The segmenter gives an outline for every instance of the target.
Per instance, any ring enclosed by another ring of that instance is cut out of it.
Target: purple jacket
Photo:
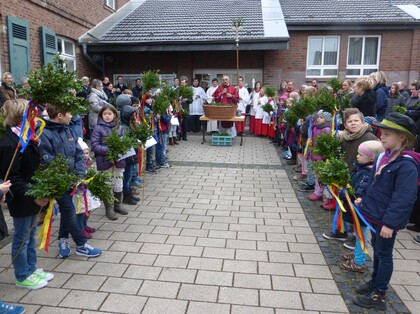
[[[327,133],[331,132],[331,127],[329,126],[323,127],[325,128],[320,128],[316,126],[314,126],[312,130],[312,136],[311,147],[315,147],[316,145],[317,137],[323,134],[323,133]],[[312,161],[316,161],[323,160],[323,158],[319,156],[315,155],[309,149],[309,156],[308,158]]]
[[[96,160],[97,170],[105,170],[109,169],[113,166],[112,162],[106,159],[106,155],[109,149],[107,145],[103,140],[110,135],[116,126],[115,122],[108,123],[104,121],[100,118],[98,118],[97,126],[96,124],[91,135],[91,148],[95,154]],[[125,168],[125,160],[121,160],[116,163],[116,168]],[[121,137],[124,132],[124,128],[120,127],[118,129],[118,133]]]

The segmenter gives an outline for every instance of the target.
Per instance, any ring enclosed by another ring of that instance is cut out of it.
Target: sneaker
[[[63,238],[59,239],[58,247],[59,249],[59,254],[60,258],[65,258],[71,255],[71,250],[68,241],[68,239],[64,238]]]
[[[419,244],[420,246],[420,236],[414,236],[416,237],[412,237],[414,238],[412,239],[414,243]]]
[[[2,301],[0,301],[0,313],[9,314],[22,314],[26,312],[26,309],[22,306],[15,306]]]
[[[355,304],[365,308],[371,308],[382,311],[386,310],[386,294],[375,289],[369,293],[365,295],[359,295],[355,297],[353,301]]]
[[[159,165],[160,168],[170,168],[171,166],[167,163],[166,163],[162,165]]]
[[[91,239],[92,237],[92,235],[84,229],[81,230],[81,231],[84,236],[88,239]]]
[[[296,181],[306,181],[307,179],[307,175],[300,174],[298,175],[293,176],[293,179]]]
[[[307,197],[309,199],[307,200],[314,201],[319,201],[323,199],[323,196],[322,195],[318,195],[314,193]]]
[[[347,232],[342,233],[338,231],[334,232],[336,233],[331,232],[327,233],[323,233],[323,237],[329,240],[336,240],[344,242],[348,239],[348,235]]]
[[[95,233],[96,232],[96,228],[91,227],[87,226],[86,225],[85,230],[89,233]]]
[[[354,253],[350,252],[352,253],[345,253],[340,256],[340,257],[342,261],[346,261],[354,259]]]
[[[410,231],[416,232],[420,232],[420,225],[414,224],[410,224],[412,225],[407,225],[406,229]]]
[[[360,295],[364,295],[369,293],[374,289],[373,285],[371,281],[370,281],[366,283],[357,288],[356,288],[355,292]]]
[[[353,235],[349,235],[348,239],[347,240],[344,244],[343,244],[345,248],[352,250],[355,250],[356,241],[356,237]]]
[[[97,257],[101,255],[102,251],[99,249],[95,248],[89,244],[87,243],[86,242],[83,246],[77,247],[76,251],[76,255],[83,256],[90,258]]]
[[[41,279],[43,279],[47,281],[51,281],[54,277],[54,274],[47,272],[46,272],[41,268],[39,269],[38,269],[31,275],[34,275]]]
[[[299,191],[304,192],[313,192],[315,189],[314,185],[304,184],[302,184],[298,189]]]
[[[353,260],[355,259],[350,259],[346,261],[344,261],[339,263],[339,266],[341,269],[353,272],[358,272],[362,273],[366,271],[368,269],[367,266],[363,265],[359,265]]]
[[[296,159],[289,159],[291,160],[287,160],[286,164],[289,165],[296,165],[297,163]]]
[[[16,286],[25,288],[33,290],[39,289],[44,287],[47,286],[48,282],[46,280],[42,279],[37,276],[33,274],[22,281],[17,281],[15,282]]]
[[[131,183],[132,185],[137,187],[140,186],[141,186],[141,181],[138,177],[137,179],[131,181]]]

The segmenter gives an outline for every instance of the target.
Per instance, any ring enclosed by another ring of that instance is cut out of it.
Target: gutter
[[[86,43],[83,43],[82,46],[82,51],[83,55],[96,69],[102,73],[103,73],[103,70],[100,65],[99,65],[88,55],[87,51],[87,47]]]

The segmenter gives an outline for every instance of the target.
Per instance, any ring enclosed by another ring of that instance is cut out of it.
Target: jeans
[[[83,246],[87,241],[86,237],[82,234],[76,221],[76,211],[72,200],[72,196],[70,196],[70,191],[66,191],[62,196],[57,202],[59,206],[60,216],[61,214],[59,233],[58,237],[59,239],[63,238],[68,239],[70,233],[77,246]]]
[[[354,253],[354,261],[359,265],[364,265],[366,260],[366,256],[367,256],[362,249],[361,243],[359,238],[356,234],[356,243]],[[365,226],[361,226],[362,229],[366,243],[365,242],[366,250],[368,245],[367,236],[368,236],[367,231],[367,227]]]
[[[126,166],[123,175],[123,193],[130,192],[131,185],[131,181],[133,177],[133,174],[136,174],[136,170],[135,168],[136,164],[132,164],[126,163]]]
[[[155,169],[154,159],[155,153],[155,147],[157,145],[155,145],[153,146],[152,146],[147,149],[146,150],[146,171],[154,171]]]
[[[309,160],[307,160],[307,184],[313,186],[315,183],[315,179],[314,174],[311,167],[312,162]]]
[[[13,217],[14,232],[12,244],[12,259],[16,280],[21,281],[25,280],[28,277],[36,270],[37,259],[36,252],[36,240],[35,240],[37,228],[37,215],[31,215],[33,216],[21,217]]]
[[[164,165],[166,162],[166,146],[167,134],[163,133],[161,137],[161,142],[157,143],[156,148],[156,163],[159,165]]]
[[[381,292],[385,292],[388,288],[388,285],[392,276],[393,270],[393,250],[396,237],[395,231],[391,238],[387,239],[380,236],[380,232],[382,227],[374,225],[377,233],[371,232],[372,238],[371,240],[374,254],[374,269],[372,275],[372,283],[375,288]]]
[[[79,228],[81,230],[85,229],[87,225],[87,217],[85,213],[84,212],[82,213],[76,214],[76,221]]]

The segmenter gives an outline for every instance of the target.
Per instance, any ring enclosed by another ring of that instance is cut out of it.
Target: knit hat
[[[287,95],[282,95],[280,98],[280,99],[285,100],[289,99],[288,98]]]
[[[82,150],[89,149],[88,145],[85,143],[81,137],[79,137],[77,141],[78,141],[78,143]]]
[[[321,110],[319,112],[318,110],[317,116],[323,116],[326,121],[326,123],[330,124],[332,121],[332,117],[331,113]]]
[[[116,104],[118,109],[121,110],[122,107],[127,106],[131,106],[132,104],[130,96],[125,94],[120,94],[116,99]]]
[[[372,122],[373,125],[379,128],[391,130],[406,134],[414,147],[416,144],[416,126],[413,120],[409,117],[405,115],[396,112],[392,112],[383,119],[382,122]]]

